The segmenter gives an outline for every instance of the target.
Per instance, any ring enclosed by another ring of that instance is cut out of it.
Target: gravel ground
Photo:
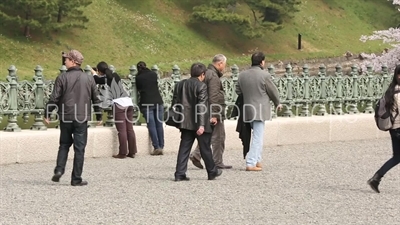
[[[48,162],[0,166],[0,224],[237,224],[399,224],[399,166],[388,173],[381,183],[381,194],[374,193],[366,184],[367,179],[391,156],[391,147],[389,138],[379,140],[285,146],[264,149],[264,170],[260,172],[246,172],[241,150],[225,152],[225,162],[234,166],[233,170],[227,170],[214,181],[208,181],[205,170],[196,169],[190,162],[187,175],[192,179],[188,182],[172,182],[176,160],[176,153],[167,153],[163,156],[139,156],[134,159],[123,159],[103,158],[86,160],[83,175],[90,185],[83,187],[73,187],[69,185],[72,161],[68,161],[66,173],[58,184],[50,181],[55,162]]]

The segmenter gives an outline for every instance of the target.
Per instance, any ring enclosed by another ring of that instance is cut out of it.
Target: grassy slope
[[[60,52],[72,48],[79,49],[85,56],[85,64],[93,65],[102,60],[114,65],[121,73],[126,74],[130,65],[136,64],[139,60],[144,60],[150,65],[156,64],[164,71],[170,71],[173,64],[177,64],[186,71],[193,60],[207,63],[212,56],[220,52],[228,56],[230,66],[234,63],[241,65],[247,64],[249,60],[249,53],[257,49],[267,52],[269,60],[274,60],[319,58],[339,56],[348,50],[354,52],[380,52],[383,48],[380,42],[371,42],[363,43],[358,40],[362,34],[369,34],[374,30],[387,28],[394,25],[392,16],[396,11],[386,0],[304,0],[300,11],[295,17],[284,29],[277,32],[266,31],[266,36],[262,39],[250,41],[243,39],[234,33],[229,27],[213,25],[188,25],[187,22],[191,7],[195,0],[151,0],[143,1],[121,0],[96,0],[86,11],[90,20],[87,30],[60,33],[51,40],[34,35],[32,39],[17,36],[15,31],[8,30],[0,27],[0,43],[2,50],[0,57],[0,78],[4,79],[7,73],[7,69],[12,63],[18,67],[18,74],[21,79],[30,79],[33,75],[33,69],[38,63],[45,69],[45,78],[54,78],[60,65]],[[303,34],[303,51],[297,51],[297,33]]]

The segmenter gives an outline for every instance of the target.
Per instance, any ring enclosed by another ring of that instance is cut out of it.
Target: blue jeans
[[[254,121],[250,123],[253,131],[252,137],[252,141],[249,150],[248,154],[247,152],[246,166],[251,167],[255,167],[257,162],[260,162],[262,158],[263,142],[264,130],[264,126],[265,122],[263,121]]]
[[[164,137],[163,122],[164,108],[162,104],[161,105],[155,104],[157,105],[143,105],[140,110],[142,114],[146,120],[147,126],[152,143],[154,149],[163,149],[164,147]]]

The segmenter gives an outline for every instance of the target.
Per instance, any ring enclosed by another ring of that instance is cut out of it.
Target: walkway
[[[216,180],[207,182],[205,170],[199,170],[190,163],[188,172],[191,182],[172,182],[177,153],[168,153],[163,156],[141,156],[134,159],[119,160],[111,158],[87,159],[84,170],[84,176],[90,184],[85,187],[73,187],[69,185],[69,178],[72,162],[68,162],[67,174],[62,178],[60,183],[50,182],[55,161],[49,162],[26,164],[16,164],[0,166],[0,224],[7,224],[364,224],[398,224],[400,188],[399,167],[389,172],[381,185],[381,194],[376,194],[366,185],[366,181],[391,154],[389,138],[370,141],[355,141],[272,147],[264,151],[264,172],[244,172],[244,161],[240,150],[225,152],[226,163],[234,165],[234,169],[226,171]]]

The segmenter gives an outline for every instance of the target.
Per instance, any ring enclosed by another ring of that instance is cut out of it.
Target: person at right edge
[[[246,171],[261,171],[262,169],[261,161],[262,157],[263,143],[265,120],[271,120],[271,106],[270,101],[271,99],[279,111],[282,107],[279,98],[279,91],[273,82],[270,74],[264,70],[265,62],[265,55],[261,52],[257,52],[252,55],[251,60],[252,65],[250,69],[240,72],[236,87],[236,93],[239,95],[243,94],[243,109],[244,113],[243,118],[244,122],[250,123],[250,125],[253,131],[253,138],[248,152],[246,158]]]
[[[394,71],[393,79],[391,83],[385,93],[386,108],[391,110],[392,115],[395,119],[392,127],[389,131],[391,137],[393,156],[374,174],[372,178],[370,178],[367,182],[369,185],[375,192],[380,193],[380,191],[378,187],[380,183],[381,179],[387,172],[400,163],[400,117],[398,114],[400,103],[400,65],[397,65]]]
[[[212,133],[211,122],[215,122],[210,118],[207,88],[206,84],[203,82],[207,68],[203,63],[194,63],[191,67],[190,75],[192,76],[189,79],[181,81],[175,85],[172,106],[181,108],[180,113],[182,117],[178,127],[181,133],[181,138],[177,160],[175,176],[175,181],[188,181],[189,179],[186,175],[190,151],[196,138],[200,147],[200,153],[204,161],[208,175],[208,180],[213,180],[222,174],[222,170],[217,168],[213,160],[211,149],[211,137]]]
[[[207,86],[207,88],[209,99],[209,103],[211,106],[211,117],[216,123],[212,132],[211,144],[212,146],[213,159],[216,165],[220,169],[231,169],[232,166],[224,164],[223,159],[223,155],[225,148],[225,129],[224,125],[225,113],[225,93],[220,79],[223,75],[222,72],[226,66],[227,58],[222,54],[218,54],[214,56],[212,63],[208,66],[204,81]],[[203,170],[203,166],[201,163],[201,158],[199,144],[197,146],[190,156],[190,159],[195,166]]]

